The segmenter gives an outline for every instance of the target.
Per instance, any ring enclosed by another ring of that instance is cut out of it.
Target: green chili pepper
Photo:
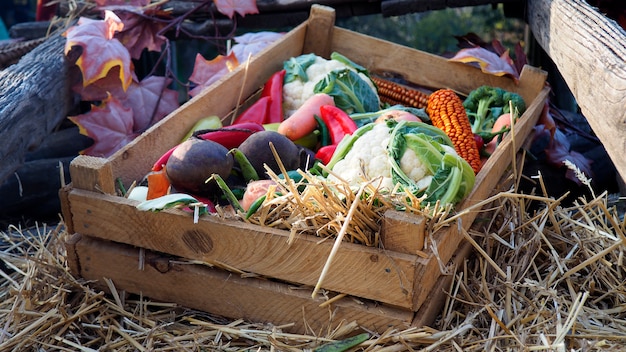
[[[265,200],[266,199],[266,195],[263,195],[255,200],[251,205],[246,214],[246,217],[244,218],[248,219],[251,216],[258,210]]]
[[[325,344],[315,349],[314,352],[340,352],[345,351],[356,346],[369,339],[369,333],[363,333],[346,339]]]
[[[226,183],[219,174],[211,174],[213,175],[204,182],[207,183],[211,181],[211,180],[215,180],[217,184],[224,194],[231,205],[238,211],[243,213],[245,211],[239,202],[239,201],[233,193]]]
[[[320,144],[322,147],[331,144],[331,139],[329,129],[325,122],[324,122],[320,116],[316,115],[314,115],[314,117],[318,125],[318,127],[320,131]]]
[[[234,148],[229,151],[229,153],[232,153],[235,159],[239,165],[241,169],[242,175],[245,181],[248,182],[252,180],[259,180],[258,174],[243,152],[236,148]]]

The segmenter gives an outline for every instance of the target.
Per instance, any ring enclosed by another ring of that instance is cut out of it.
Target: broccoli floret
[[[492,130],[492,128],[497,118],[504,113],[510,112],[509,101],[513,101],[513,106],[518,109],[520,115],[525,109],[525,102],[519,94],[505,90],[501,88],[483,85],[470,92],[463,104],[467,112],[472,128],[473,133],[480,135],[486,143],[495,136]]]
[[[518,94],[510,92],[506,92],[503,96],[504,105],[502,113],[507,113],[511,112],[510,109],[509,101],[511,101],[514,109],[516,108],[521,116],[521,114],[523,114],[526,109],[526,106],[524,101],[522,97]]]

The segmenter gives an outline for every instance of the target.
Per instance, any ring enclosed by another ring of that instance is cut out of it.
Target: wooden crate
[[[80,155],[70,166],[72,184],[61,191],[64,218],[70,233],[75,235],[68,243],[68,259],[74,274],[90,280],[112,279],[117,288],[161,300],[173,301],[183,305],[234,318],[242,318],[279,324],[293,324],[293,331],[303,331],[307,326],[319,330],[344,319],[357,319],[360,324],[374,330],[428,323],[433,319],[444,298],[442,290],[451,276],[442,274],[441,266],[452,266],[465,258],[470,249],[455,225],[430,234],[425,234],[425,219],[393,211],[385,215],[382,241],[385,249],[347,243],[341,245],[322,286],[330,297],[340,293],[342,298],[328,305],[320,304],[324,300],[311,298],[312,287],[317,283],[333,243],[314,236],[301,236],[292,244],[287,243],[289,232],[205,215],[195,225],[188,213],[175,209],[155,213],[136,210],[137,202],[116,195],[116,181],[126,185],[142,179],[159,156],[178,142],[199,118],[210,115],[227,116],[237,104],[239,96],[250,97],[288,58],[311,52],[327,58],[334,50],[375,72],[390,72],[400,74],[410,82],[433,88],[449,87],[465,95],[482,84],[497,86],[519,93],[527,103],[527,110],[516,124],[512,134],[516,138],[507,137],[477,176],[475,186],[471,193],[458,207],[462,227],[468,229],[478,213],[463,210],[485,199],[493,190],[521,144],[537,121],[548,93],[545,72],[526,66],[518,83],[509,78],[488,75],[473,67],[334,26],[334,10],[315,4],[307,21],[291,31],[252,60],[247,67],[241,66],[188,102],[108,159]],[[430,247],[420,248],[425,236],[429,236]],[[182,264],[181,258],[203,265]]]

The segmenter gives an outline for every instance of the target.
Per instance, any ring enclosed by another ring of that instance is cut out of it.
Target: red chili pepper
[[[271,100],[270,97],[260,97],[257,101],[250,106],[236,118],[232,125],[236,125],[245,122],[252,122],[260,124],[263,124],[266,119]]]
[[[325,165],[329,163],[337,147],[337,144],[332,144],[330,145],[324,146],[319,149],[318,150],[315,155],[315,158],[321,161]]]
[[[261,97],[269,97],[270,99],[266,117],[263,123],[266,124],[271,123],[282,122],[284,119],[283,106],[282,108],[283,98],[283,83],[286,70],[283,69],[273,74],[265,84],[261,93]]]
[[[330,105],[325,105],[320,108],[321,118],[328,128],[332,145],[333,144],[337,144],[347,135],[351,135],[357,128],[356,122],[345,112],[336,106]]]
[[[166,152],[154,163],[152,168],[151,171],[158,172],[156,171],[161,171],[174,151],[178,146],[179,145],[176,145]]]
[[[254,133],[266,130],[261,124],[253,122],[246,122],[228,126],[213,130],[204,130],[203,133],[195,135],[199,138],[216,142],[224,146],[225,148],[230,149],[239,147],[248,137]]]

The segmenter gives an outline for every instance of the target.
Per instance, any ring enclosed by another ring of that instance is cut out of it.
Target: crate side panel
[[[315,285],[333,245],[333,240],[323,240],[314,236],[299,236],[291,245],[287,241],[289,237],[288,232],[231,220],[223,220],[216,216],[204,216],[194,225],[191,214],[178,210],[168,210],[157,213],[137,210],[135,201],[74,189],[69,195],[74,226],[76,232],[91,236],[219,265],[300,284]],[[412,291],[416,256],[373,248],[347,242],[342,244],[322,285],[326,289],[375,300],[406,308],[412,306]]]
[[[295,333],[308,333],[311,327],[315,332],[323,334],[341,322],[357,321],[363,327],[381,333],[391,327],[401,329],[408,328],[414,315],[411,311],[374,304],[370,302],[355,302],[349,296],[332,303],[329,307],[319,306],[325,300],[321,298],[311,299],[311,289],[299,288],[258,278],[244,278],[222,270],[199,265],[183,264],[153,252],[145,251],[144,262],[140,263],[139,249],[130,246],[84,237],[74,245],[80,261],[81,275],[86,280],[100,280],[100,286],[103,278],[111,279],[117,289],[168,302],[173,302],[192,308],[235,319],[241,318],[253,322],[271,323],[275,325],[293,324],[288,330]]]
[[[357,63],[368,68],[372,73],[383,72],[390,72],[397,73],[410,82],[435,89],[440,88],[450,88],[464,95],[481,85],[497,86],[520,94],[528,104],[533,101],[545,82],[545,73],[537,69],[527,73],[530,81],[522,85],[507,77],[484,74],[481,70],[466,64],[450,61],[445,58],[387,41],[336,27],[333,33],[332,50],[344,54]],[[530,79],[533,74],[538,79]]]

